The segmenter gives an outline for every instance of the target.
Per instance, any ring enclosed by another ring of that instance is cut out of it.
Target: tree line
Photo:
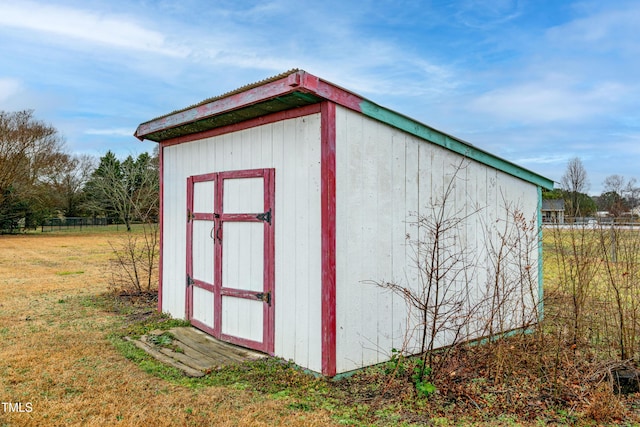
[[[136,158],[129,156],[124,160],[119,160],[113,152],[107,151],[100,159],[84,154],[71,154],[66,151],[64,140],[54,127],[36,118],[32,109],[14,112],[0,111],[0,231],[4,232],[37,227],[48,217],[106,217],[126,224],[128,230],[132,221],[152,221],[158,217],[159,191],[159,174],[158,153],[142,153]],[[640,187],[634,177],[629,179],[617,174],[608,176],[603,183],[604,190],[601,195],[592,197],[587,194],[589,183],[587,173],[580,159],[576,157],[570,160],[565,173],[562,177],[560,188],[542,193],[546,199],[563,199],[565,203],[565,215],[569,217],[591,217],[598,211],[607,211],[611,216],[619,217],[631,212],[640,203]]]
[[[100,159],[84,154],[71,154],[66,150],[64,139],[54,127],[36,118],[32,109],[14,112],[0,111],[0,232],[11,232],[26,228],[36,228],[48,217],[105,217],[125,223],[128,230],[132,221],[154,221],[158,214],[159,188],[159,168],[157,151],[151,154],[143,153],[135,158],[130,155],[124,160],[119,160],[113,152],[107,151]]]
[[[607,213],[613,217],[621,217],[626,215],[637,216],[633,209],[637,208],[640,201],[640,186],[634,177],[628,179],[621,175],[615,174],[606,177],[603,183],[603,192],[598,196],[589,196],[587,192],[590,185],[587,172],[582,163],[581,159],[576,157],[569,161],[565,172],[561,179],[560,188],[543,192],[543,198],[550,199],[563,199],[565,204],[565,215],[569,217],[587,217],[595,215],[598,211]]]

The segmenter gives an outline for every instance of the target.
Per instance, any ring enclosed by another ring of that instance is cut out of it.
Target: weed
[[[386,375],[392,374],[397,377],[401,377],[405,375],[406,371],[406,364],[402,362],[405,360],[401,351],[393,347],[391,351],[391,356],[388,362],[384,363],[384,371]]]
[[[309,411],[313,409],[308,403],[302,402],[295,402],[288,405],[289,410],[290,409],[295,410]]]
[[[125,330],[125,334],[134,337],[139,337],[143,335],[147,335],[150,332],[156,330],[167,330],[176,327],[190,326],[190,322],[179,319],[174,319],[165,314],[157,313],[153,313],[147,317],[141,322],[130,323],[128,327]]]
[[[576,415],[571,412],[570,410],[562,409],[558,409],[556,413],[557,420],[563,425],[572,425],[576,423],[578,419]]]
[[[425,397],[428,397],[437,391],[437,388],[430,382],[422,380],[415,380],[414,384],[419,394]]]
[[[433,383],[428,380],[431,376],[433,370],[428,366],[423,366],[423,359],[418,357],[404,357],[399,350],[393,348],[391,351],[391,357],[389,361],[384,364],[384,371],[386,375],[392,375],[397,378],[402,378],[410,374],[411,381],[419,395],[427,398],[438,390]]]
[[[149,341],[154,344],[160,346],[166,346],[164,347],[171,345],[173,342],[174,337],[169,333],[164,333],[160,335],[151,335],[147,337],[148,341]]]
[[[626,410],[619,397],[613,394],[609,387],[602,386],[594,393],[590,402],[586,410],[586,414],[596,422],[599,423],[609,423],[616,421],[624,420],[626,417]]]

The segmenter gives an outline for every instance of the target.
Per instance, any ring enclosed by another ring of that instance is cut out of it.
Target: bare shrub
[[[610,387],[603,383],[590,397],[589,403],[586,409],[586,415],[598,423],[610,423],[616,421],[625,420],[627,413],[626,409],[620,398],[614,394]]]
[[[502,339],[505,335],[511,336],[530,333],[541,317],[541,298],[539,286],[539,262],[538,258],[541,234],[536,213],[529,219],[524,213],[523,207],[517,202],[507,201],[503,195],[502,208],[498,218],[483,222],[484,240],[486,244],[486,252],[482,260],[485,272],[486,284],[482,297],[478,300],[477,319],[478,331],[477,336],[483,337],[486,343],[485,354],[493,362],[488,364],[488,373],[496,383],[509,382],[517,374],[518,366],[511,343],[504,343]],[[533,345],[537,345],[536,340],[532,340]]]
[[[159,235],[158,225],[153,223],[143,223],[140,231],[129,232],[124,235],[119,243],[109,242],[114,256],[111,262],[111,279],[110,286],[115,291],[127,294],[138,295],[152,292],[157,289],[158,275]]]
[[[415,368],[419,378],[432,378],[446,361],[446,353],[456,344],[467,339],[466,329],[472,313],[468,306],[469,299],[467,281],[470,271],[476,264],[473,256],[463,243],[463,229],[468,218],[476,212],[467,213],[465,207],[455,210],[453,201],[456,189],[456,183],[461,180],[460,173],[465,167],[467,160],[463,159],[455,168],[454,173],[442,189],[442,195],[433,198],[423,214],[413,214],[408,223],[416,229],[417,237],[408,236],[408,243],[413,252],[413,258],[418,274],[418,284],[403,284],[392,282],[376,282],[377,285],[401,296],[405,300],[409,318],[413,320],[408,327],[406,345],[413,340],[417,332],[417,354],[422,354],[421,365]],[[441,350],[438,357],[434,357],[434,349],[449,345]],[[404,347],[401,353],[416,353]]]
[[[640,237],[637,230],[630,230],[614,224],[609,227],[599,226],[599,245],[601,252],[603,275],[606,288],[606,298],[609,303],[607,307],[613,307],[613,314],[607,318],[613,321],[619,357],[622,361],[637,356],[638,349],[637,335],[639,328],[640,289],[638,285],[640,278]]]
[[[552,227],[553,245],[550,251],[558,270],[550,284],[557,302],[553,305],[570,310],[558,310],[555,323],[547,322],[548,327],[560,328],[557,332],[571,345],[574,351],[594,349],[600,352],[600,356],[626,361],[637,357],[640,346],[637,336],[640,331],[640,289],[637,285],[640,280],[640,237],[638,231],[612,223],[592,226],[576,224],[563,227],[556,225]]]
[[[416,346],[403,348],[402,354],[421,354],[421,365],[413,369],[421,378],[434,379],[442,373],[444,367],[450,367],[452,363],[450,356],[459,344],[476,339],[486,339],[491,345],[490,354],[503,362],[491,364],[497,377],[505,373],[512,377],[517,366],[507,366],[513,359],[509,354],[511,346],[496,345],[495,341],[507,333],[524,332],[537,323],[540,316],[539,273],[539,256],[541,237],[537,214],[529,219],[524,213],[524,208],[517,202],[509,202],[503,196],[503,207],[496,220],[492,213],[477,215],[483,210],[466,203],[456,206],[456,199],[466,187],[462,176],[467,163],[463,160],[446,179],[439,196],[431,199],[429,205],[420,214],[412,217],[409,224],[417,230],[417,237],[408,239],[418,273],[417,283],[382,282],[376,284],[404,298],[409,315],[413,321],[406,333],[405,345],[418,342]],[[483,237],[482,244],[476,247],[468,242],[479,231]],[[484,290],[470,285],[484,280],[487,285]]]
[[[592,303],[591,299],[601,262],[601,257],[598,239],[598,231],[586,224],[580,225],[578,224],[565,228],[556,223],[551,229],[553,240],[553,254],[558,268],[555,286],[564,294],[568,295],[570,310],[564,313],[562,317],[568,317],[565,322],[570,325],[569,339],[572,345],[576,346],[585,340],[585,329],[591,326],[585,324],[585,319],[587,303]]]
[[[490,223],[484,223],[484,233],[487,251],[484,261],[487,280],[482,313],[484,321],[480,335],[486,337],[491,341],[495,341],[496,335],[500,336],[506,331],[525,330],[538,321],[540,301],[538,293],[538,253],[540,245],[540,233],[535,214],[532,219],[526,217],[521,206],[514,202],[508,202],[503,196],[502,216]]]

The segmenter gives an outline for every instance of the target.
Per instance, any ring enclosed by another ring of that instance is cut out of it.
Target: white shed
[[[189,321],[196,327],[220,339],[287,359],[309,370],[331,376],[387,360],[392,348],[402,348],[410,316],[402,298],[368,282],[396,280],[411,282],[417,275],[407,237],[411,232],[408,219],[431,202],[462,159],[468,159],[463,179],[454,192],[456,206],[481,206],[484,218],[499,218],[503,201],[517,201],[524,215],[534,215],[540,223],[541,188],[552,188],[552,181],[370,101],[304,71],[294,70],[140,124],[134,136],[160,143],[161,202],[160,215],[161,244],[159,310]],[[478,219],[464,226],[464,244],[480,253],[488,246]],[[469,289],[485,287],[486,275],[478,274],[468,282]],[[534,274],[541,293],[540,262]]]

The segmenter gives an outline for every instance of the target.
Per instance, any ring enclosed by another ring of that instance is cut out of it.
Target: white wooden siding
[[[214,294],[207,290],[195,286],[193,289],[194,294],[193,297],[194,304],[193,305],[193,318],[198,320],[209,327],[214,328],[214,312],[212,309],[214,301]]]
[[[449,216],[470,217],[462,226],[456,248],[465,248],[477,266],[456,282],[457,289],[468,291],[467,304],[475,304],[486,292],[488,274],[483,269],[489,252],[486,247],[489,241],[499,244],[495,232],[485,232],[498,222],[506,220],[505,201],[518,205],[526,217],[535,216],[537,211],[537,190],[536,186],[476,162],[464,160],[461,156],[339,106],[336,115],[336,266],[337,372],[344,372],[387,360],[393,348],[417,350],[418,338],[403,299],[372,283],[390,281],[414,287],[419,282],[418,271],[415,267],[415,247],[410,242],[419,238],[422,232],[414,224],[417,215],[430,215],[430,206],[442,200],[443,190],[456,172],[455,189],[447,204]],[[437,340],[439,345],[449,344],[451,337],[443,333]],[[470,334],[477,334],[477,324],[464,326]]]
[[[258,178],[224,179],[224,185],[223,208],[224,213],[262,213],[264,204],[264,196],[263,177]]]
[[[321,371],[321,269],[320,140],[320,114],[314,114],[164,148],[163,299],[163,310],[178,318],[185,318],[186,232],[186,181],[188,176],[216,172],[262,168],[275,168],[275,206],[274,210],[275,234],[275,354],[316,371]],[[245,206],[243,200],[224,200],[225,212],[254,210],[256,206]],[[233,318],[224,318],[222,324],[231,329],[222,332],[233,333]],[[223,300],[223,304],[241,304],[233,302]]]
[[[263,319],[262,301],[235,298],[226,296],[222,296],[222,333],[236,337],[247,339],[260,342],[263,340]]]
[[[264,288],[263,278],[264,266],[264,253],[263,249],[264,239],[264,224],[256,222],[225,222],[223,226],[223,250],[222,275],[222,286],[237,289],[245,289],[260,293]]]
[[[193,278],[210,284],[214,284],[214,251],[213,238],[212,234],[214,230],[214,221],[199,220],[193,222],[193,237],[192,244],[194,256],[193,271]]]

